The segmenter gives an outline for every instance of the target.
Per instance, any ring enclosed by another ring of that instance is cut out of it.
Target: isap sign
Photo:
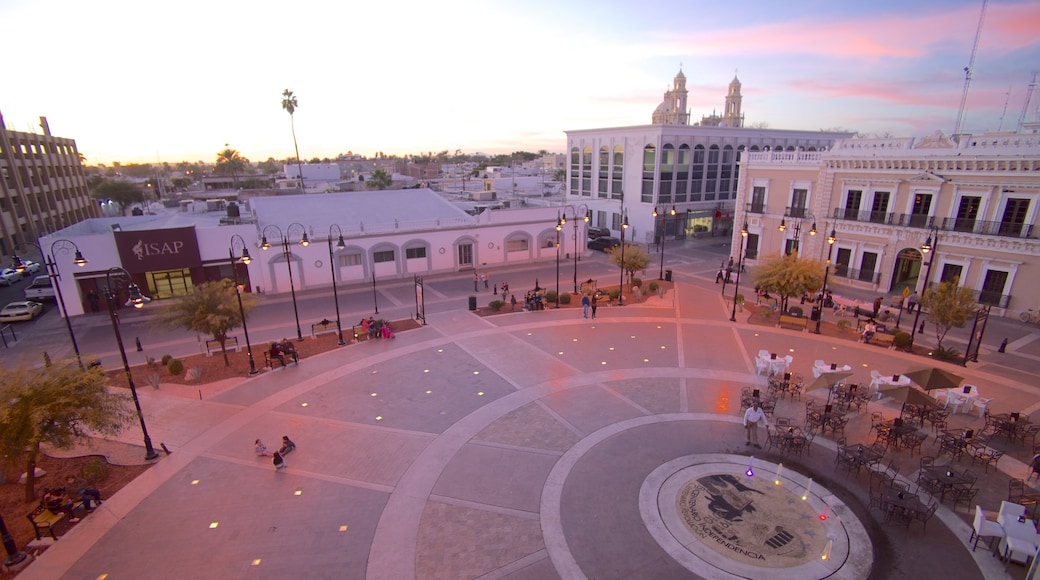
[[[113,231],[122,266],[131,273],[141,273],[150,271],[197,267],[201,264],[195,228],[191,227],[151,230],[125,231]]]

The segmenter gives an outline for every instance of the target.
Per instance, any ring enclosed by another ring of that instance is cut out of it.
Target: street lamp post
[[[938,228],[933,226],[930,230],[929,235],[925,242],[921,247],[922,254],[926,255],[937,250],[938,244]],[[914,343],[915,329],[918,334],[924,331],[918,324],[922,308],[921,304],[918,303],[914,320],[914,324],[910,333],[910,347],[912,351]],[[921,294],[922,300],[927,292],[931,273],[935,258],[934,252],[928,263]]]
[[[745,241],[748,235],[748,225],[746,219],[744,225],[741,231],[741,239],[738,253],[737,270],[734,291],[733,307],[730,322],[736,322],[736,315],[739,287],[740,275],[743,263],[744,255],[744,249]]]
[[[625,241],[625,232],[629,226],[627,217],[627,213],[622,215],[621,238],[620,267],[621,273],[619,291],[619,306],[623,306],[624,282],[625,265],[624,261]]]
[[[343,338],[342,328],[338,300],[338,294],[336,284],[335,259],[333,251],[332,238],[332,232],[334,227],[338,233],[338,242],[336,247],[339,251],[345,249],[345,243],[341,229],[337,224],[331,224],[329,231],[328,243],[330,270],[332,281],[338,338],[338,343],[341,347],[346,344]]]
[[[262,233],[261,249],[266,251],[271,247],[267,240],[267,231],[273,227],[281,238],[283,247],[283,255],[285,259],[289,276],[290,286],[297,332],[297,341],[303,340],[300,324],[291,265],[291,258],[292,254],[288,237],[292,235],[294,227],[298,227],[301,234],[300,244],[305,247],[309,245],[309,239],[305,228],[300,224],[295,222],[288,225],[284,236],[282,230],[276,225],[269,225],[265,227]]]
[[[836,240],[836,231],[833,227],[827,239],[828,247],[828,254],[825,266],[825,275],[823,282],[816,324],[815,334],[820,334],[820,330],[826,294],[829,271],[833,246]]]
[[[663,221],[660,240],[660,247],[661,259],[659,276],[659,280],[664,280],[664,269],[663,267],[664,263],[665,243],[667,228],[667,223],[668,215],[675,216],[676,214],[676,209],[674,205],[668,212],[661,214],[663,217]],[[652,213],[652,214],[655,219],[659,216],[656,205]]]
[[[235,242],[237,238],[241,245],[241,257],[239,261],[248,266],[251,260],[245,241],[240,235],[235,234],[231,237],[229,251],[229,261],[232,269],[233,281],[235,286],[239,309],[242,322],[244,337],[246,342],[249,367],[249,375],[255,375],[259,372],[256,368],[247,327],[246,315],[241,297],[242,287],[238,280],[237,271],[237,262],[234,254]]]
[[[64,318],[67,330],[80,368],[85,369],[68,313],[64,301],[60,281],[60,273],[54,257],[57,250],[66,254],[74,250],[74,263],[82,268],[87,262],[76,244],[70,240],[60,239],[52,243],[49,255],[44,258],[48,276],[50,277],[55,288],[61,314]],[[23,271],[25,267],[21,260],[17,260],[16,269]],[[44,251],[37,243],[29,242],[40,250],[41,257]]]
[[[131,305],[137,309],[143,308],[145,299],[137,285],[133,283],[131,275],[124,269],[120,267],[113,267],[108,270],[106,274],[105,298],[117,344],[122,360],[125,373],[142,430],[146,454],[145,459],[150,461],[156,459],[158,455],[154,449],[147,429],[121,335],[118,313],[118,292],[113,286],[113,274],[117,274],[117,278],[126,278],[128,282],[128,298],[127,305]]]
[[[576,209],[572,206],[564,206],[564,210],[560,220],[561,225],[566,224],[566,209],[570,207],[574,213],[573,219],[574,239],[574,275],[573,279],[574,287],[574,293],[578,294],[578,283],[577,270],[579,258],[579,239],[578,235],[579,215],[582,216],[582,220],[586,223],[591,222],[591,213],[586,204],[580,204]]]
[[[800,218],[795,225],[794,252],[797,254],[800,250],[800,234],[802,227],[802,221]],[[806,216],[813,221],[809,232],[810,236],[815,236],[817,232],[817,229],[815,217],[811,213],[807,213]],[[787,227],[785,218],[782,218],[778,230],[783,233]]]
[[[555,308],[559,308],[560,301],[559,294],[559,283],[560,261],[560,235],[564,221],[562,217],[558,212],[558,219],[555,226],[556,234],[556,301]]]

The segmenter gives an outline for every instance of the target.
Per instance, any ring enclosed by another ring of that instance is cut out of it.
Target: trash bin
[[[819,307],[813,307],[811,311],[810,319],[813,321],[817,321],[821,319],[820,318],[821,312]]]
[[[477,308],[477,297],[475,296],[470,296],[468,300],[469,306],[469,310],[474,312]]]
[[[672,280],[672,270],[666,268],[665,273],[665,281],[671,282]]]

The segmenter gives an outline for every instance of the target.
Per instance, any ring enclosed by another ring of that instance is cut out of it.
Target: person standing
[[[718,270],[716,278],[715,283],[718,284],[723,281],[723,270],[720,266],[720,269]]]
[[[878,317],[882,303],[883,303],[883,300],[880,296],[874,299],[873,306],[873,311],[874,317]]]
[[[915,309],[919,304],[919,299],[918,294],[915,290],[907,297],[907,306],[908,312],[913,313]]]
[[[481,274],[481,279],[483,283],[485,289],[489,289],[489,276],[487,272],[485,270],[485,272]]]
[[[589,314],[591,303],[590,299],[587,293],[582,295],[581,304],[583,308],[583,314],[584,318],[589,319]]]
[[[478,292],[479,290],[478,286],[479,280],[479,274],[476,272],[474,272],[474,282],[473,280],[474,286],[474,292]]]
[[[517,304],[517,300],[515,294],[513,294],[510,299],[511,309],[511,311],[515,311],[515,308]]]
[[[97,313],[99,310],[99,297],[95,289],[91,289],[88,293],[87,298],[92,312]]]
[[[595,297],[594,296],[591,300],[591,318],[594,319],[596,318],[597,301]]]
[[[760,422],[768,428],[768,422],[764,411],[762,410],[760,401],[755,400],[750,408],[745,413],[743,421],[746,434],[746,446],[752,445],[757,448],[761,449],[758,439],[758,427]]]

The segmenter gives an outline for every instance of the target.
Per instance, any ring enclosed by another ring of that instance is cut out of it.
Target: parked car
[[[0,312],[0,321],[6,322],[19,321],[28,321],[33,319],[41,314],[44,308],[41,303],[30,301],[22,301],[20,302],[13,302],[6,305]]]
[[[609,237],[599,237],[588,242],[587,247],[590,249],[602,251],[606,252],[610,248],[616,247],[621,245],[619,238]]]
[[[10,286],[17,282],[21,281],[24,277],[23,274],[12,268],[4,268],[0,273],[0,285],[5,286]]]
[[[590,227],[587,231],[587,235],[590,240],[599,238],[604,237],[610,237],[611,233],[609,229],[604,227]]]
[[[34,301],[55,300],[56,296],[55,290],[51,283],[50,277],[45,275],[35,277],[31,284],[25,288],[24,293],[25,299],[29,301]]]
[[[33,274],[39,273],[42,267],[40,263],[34,262],[30,260],[22,260],[22,264],[24,268],[23,273],[23,278]]]

